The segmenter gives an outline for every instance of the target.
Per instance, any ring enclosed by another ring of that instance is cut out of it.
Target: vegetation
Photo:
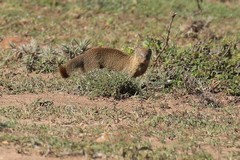
[[[240,87],[240,34],[239,30],[240,20],[240,6],[238,1],[207,0],[203,1],[155,0],[100,0],[96,1],[80,0],[49,1],[45,0],[7,0],[0,2],[0,147],[13,146],[17,149],[18,153],[51,157],[58,157],[87,156],[91,158],[128,159],[238,159],[240,155],[239,119],[240,109],[239,105]],[[117,48],[131,55],[136,45],[149,47],[153,52],[151,64],[146,74],[136,79],[130,78],[123,73],[118,73],[106,70],[97,70],[84,75],[75,74],[68,79],[61,78],[58,72],[58,66],[88,49],[95,46],[105,46]],[[24,103],[13,102],[14,96],[24,97],[29,96]],[[78,100],[86,96],[98,97],[96,101],[84,100]],[[170,28],[168,28],[172,13],[177,13]],[[65,97],[73,97],[73,102]],[[45,94],[50,97],[41,98]],[[37,99],[30,96],[37,96]],[[102,99],[107,96],[107,100]]]

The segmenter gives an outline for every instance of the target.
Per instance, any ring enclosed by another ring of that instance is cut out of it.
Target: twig
[[[198,9],[201,11],[202,11],[202,8],[200,4],[201,2],[202,4],[203,0],[196,0]]]
[[[165,51],[169,45],[170,34],[173,21],[176,15],[176,13],[173,13],[171,17],[171,20],[167,30],[167,35],[165,43],[163,47],[159,52],[161,53]],[[158,63],[160,56],[160,54],[158,54],[153,65],[154,68]]]
[[[173,21],[176,15],[176,13],[173,13],[172,18],[171,16],[171,21],[168,27],[167,33],[167,37],[166,42],[164,47],[168,47],[168,45],[170,34],[171,29]]]

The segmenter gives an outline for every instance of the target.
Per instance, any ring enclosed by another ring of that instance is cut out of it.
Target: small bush
[[[148,88],[150,88],[170,91],[181,88],[185,88],[188,93],[198,93],[203,90],[207,90],[214,93],[220,92],[222,91],[232,95],[240,95],[240,90],[239,86],[240,80],[239,61],[240,61],[239,51],[236,46],[237,42],[233,41],[219,41],[199,42],[192,46],[188,47],[180,48],[176,46],[171,46],[162,53],[159,52],[162,46],[163,45],[156,40],[148,39],[148,45],[153,48],[155,55],[160,54],[160,66],[151,68],[152,72],[149,76],[146,84]]]
[[[63,59],[64,59],[62,52],[62,51],[56,48],[53,49],[52,47],[40,47],[36,40],[33,40],[29,43],[24,45],[18,46],[14,45],[16,44],[11,44],[12,50],[16,53],[16,57],[23,60],[23,62],[25,65],[28,72],[47,73],[53,72],[57,69],[58,65],[63,63]]]
[[[24,64],[26,65],[26,68],[28,72],[47,73],[55,72],[59,65],[63,63],[64,60],[67,56],[69,59],[73,58],[78,55],[82,54],[82,53],[89,48],[87,48],[91,41],[87,40],[83,40],[83,41],[73,39],[69,44],[63,44],[62,47],[63,48],[47,46],[44,47],[39,45],[36,40],[32,39],[30,43],[24,45],[18,46],[14,45],[16,44],[11,44],[12,49],[16,54],[17,59],[22,59]]]
[[[71,59],[79,55],[84,53],[84,51],[88,50],[88,46],[90,45],[90,40],[82,40],[82,41],[75,39],[73,39],[69,42],[71,43],[64,44],[62,45],[62,49],[63,51],[66,55],[68,57]]]
[[[42,53],[38,55],[29,55],[25,57],[24,62],[26,66],[26,68],[28,72],[32,72],[36,71],[38,73],[49,73],[54,72],[57,68],[60,63],[61,65],[63,61],[63,57],[52,54],[50,47],[49,50]]]
[[[106,70],[102,69],[104,70],[98,70],[91,72],[87,74],[79,81],[78,88],[82,94],[83,93],[92,96],[115,97],[113,98],[117,99],[121,99],[129,97],[135,95],[140,94],[140,91],[141,92],[139,83],[134,79],[123,73],[115,72]]]

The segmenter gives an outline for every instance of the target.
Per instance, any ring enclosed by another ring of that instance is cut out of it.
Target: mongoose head
[[[132,64],[136,70],[134,71],[133,76],[133,77],[137,77],[143,74],[144,74],[148,67],[150,60],[152,52],[150,49],[142,48],[136,48],[135,51],[134,57],[132,63]]]
[[[143,64],[148,65],[149,62],[151,57],[152,52],[151,49],[143,48],[136,48],[135,51],[135,58],[137,58],[137,62],[138,60],[139,64]]]

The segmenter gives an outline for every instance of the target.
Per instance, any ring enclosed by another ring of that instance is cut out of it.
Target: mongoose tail
[[[67,71],[66,67],[65,67],[61,65],[60,64],[59,69],[60,73],[63,78],[68,78],[69,77],[69,73],[68,75]]]

